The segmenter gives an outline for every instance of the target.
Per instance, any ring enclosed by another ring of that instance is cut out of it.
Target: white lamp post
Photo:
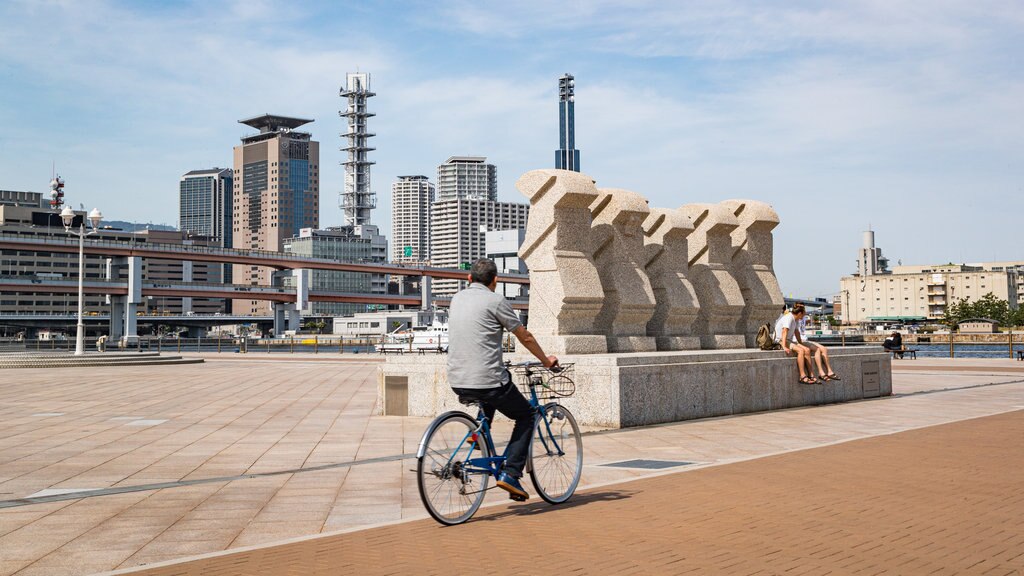
[[[74,212],[69,206],[65,206],[60,215],[67,232],[74,234],[79,237],[79,272],[76,347],[74,355],[79,356],[84,354],[84,325],[83,321],[84,307],[84,236],[94,234],[99,223],[102,219],[102,215],[98,208],[94,208],[87,216],[91,227],[87,232],[83,221],[76,232],[72,227],[75,216]]]

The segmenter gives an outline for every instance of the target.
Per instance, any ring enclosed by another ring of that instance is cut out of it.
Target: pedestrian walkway
[[[175,367],[93,369],[64,382],[45,370],[18,370],[18,380],[0,380],[0,574],[81,574],[181,559],[188,556],[280,542],[287,539],[425,517],[409,467],[426,419],[373,416],[376,399],[376,365],[312,358],[307,361],[221,360],[209,355],[206,364]],[[758,458],[1006,412],[1024,407],[1024,376],[1000,360],[971,373],[936,364],[930,371],[896,371],[892,398],[613,431],[589,431],[585,438],[584,488],[596,489],[636,478],[695,471]],[[661,469],[635,467],[637,458],[670,464]],[[488,504],[505,505],[498,492],[488,496]],[[497,427],[496,437],[507,436],[508,428]]]
[[[1024,461],[1024,410],[1007,414],[937,426],[696,471],[638,480],[584,491],[566,505],[554,507],[541,503],[493,507],[468,524],[448,529],[424,520],[218,555],[170,566],[130,572],[150,576],[178,576],[208,574],[520,574],[525,573],[578,574],[1018,574],[1024,571],[1024,491],[1020,491],[1020,469],[1007,463]]]

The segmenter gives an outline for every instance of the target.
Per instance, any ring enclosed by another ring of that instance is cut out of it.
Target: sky
[[[557,83],[566,71],[576,76],[576,130],[582,170],[603,187],[632,189],[662,207],[739,198],[769,202],[783,222],[775,231],[775,269],[786,296],[830,296],[839,291],[839,277],[853,272],[862,232],[870,227],[893,265],[1024,259],[1020,225],[1024,192],[1024,3],[1016,1],[874,0],[838,2],[682,1],[519,1],[147,2],[7,0],[0,10],[0,189],[46,191],[53,165],[67,182],[67,201],[101,209],[109,219],[176,224],[179,176],[192,169],[232,166],[232,148],[249,129],[236,121],[268,112],[314,119],[306,128],[321,145],[321,226],[343,224],[337,196],[343,185],[340,88],[348,71],[372,74],[373,187],[379,199],[373,222],[390,231],[390,185],[399,175],[424,174],[436,180],[436,166],[452,155],[482,155],[498,166],[499,200],[526,201],[513,184],[528,170],[553,167],[557,138]]]

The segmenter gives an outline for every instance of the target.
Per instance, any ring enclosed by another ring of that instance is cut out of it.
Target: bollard
[[[315,335],[314,338],[314,354],[318,354],[318,335]]]
[[[343,354],[344,341],[343,336],[339,336],[338,340],[339,348],[339,354]]]
[[[949,346],[950,358],[954,358],[954,336],[952,332],[950,332],[949,337]]]
[[[271,346],[270,339],[267,339],[266,344],[267,342],[267,353],[269,354],[271,350],[270,349],[270,344]]]
[[[200,352],[201,352],[201,337],[197,337],[197,353]]]
[[[844,347],[846,346],[845,337],[845,331],[841,331],[841,346]]]
[[[290,347],[289,352],[292,353],[294,352],[294,336],[291,336],[290,339]]]
[[[218,338],[217,341],[217,353],[220,353],[221,351],[221,338]]]
[[[176,340],[177,346],[177,352],[180,353],[181,351],[181,341],[180,334]]]
[[[162,339],[160,338],[158,338],[158,355],[162,350]]]
[[[55,339],[51,339],[51,350],[54,349],[55,349],[55,344],[56,340]]]
[[[1013,333],[1011,328],[1008,335],[1008,355],[1009,359],[1013,360]]]

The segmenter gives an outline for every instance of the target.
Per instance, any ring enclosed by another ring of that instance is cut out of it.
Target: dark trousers
[[[494,415],[496,410],[516,422],[506,450],[506,460],[503,470],[511,476],[521,479],[526,462],[534,423],[535,409],[512,382],[508,382],[499,388],[480,389],[453,388],[454,392],[463,400],[481,401],[489,422],[493,422]]]

